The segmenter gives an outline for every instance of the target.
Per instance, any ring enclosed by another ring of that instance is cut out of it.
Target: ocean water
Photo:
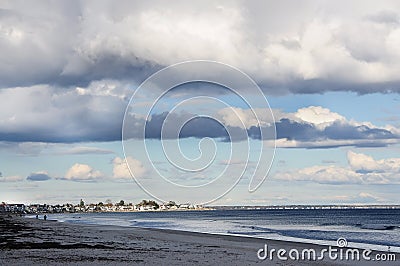
[[[346,238],[349,247],[369,248],[378,250],[400,252],[400,209],[345,209],[343,210],[231,210],[195,211],[144,212],[118,213],[86,213],[64,214],[50,214],[48,218],[64,222],[78,224],[91,224],[168,229],[217,234],[223,234],[253,237],[268,239],[293,241],[331,245],[336,245],[337,238]]]

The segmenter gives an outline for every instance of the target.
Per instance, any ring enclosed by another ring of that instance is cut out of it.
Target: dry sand
[[[284,247],[288,252],[291,248],[304,249],[313,248],[318,251],[327,247],[302,243],[258,239],[242,237],[215,235],[169,230],[135,228],[112,226],[76,225],[51,221],[37,220],[14,216],[0,215],[0,265],[155,265],[252,265],[256,264],[265,265],[400,265],[399,253],[395,255],[397,262],[335,261],[326,258],[322,261],[281,261],[276,258],[272,260],[259,260],[256,252],[266,244],[271,248],[279,249]]]

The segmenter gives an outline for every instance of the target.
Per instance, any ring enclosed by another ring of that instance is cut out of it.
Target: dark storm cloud
[[[229,140],[229,136],[223,125],[216,121],[210,118],[204,117],[196,117],[187,122],[187,118],[193,116],[189,114],[178,115],[174,114],[168,116],[168,112],[165,112],[161,114],[156,114],[152,115],[150,119],[146,125],[146,138],[159,139],[161,138],[162,127],[167,117],[173,121],[173,124],[169,127],[164,128],[164,133],[163,137],[167,139],[186,138],[194,137],[195,138],[202,138],[206,137],[215,138],[220,138],[225,140]],[[174,134],[177,128],[179,129],[178,136]]]
[[[278,139],[282,138],[286,138],[289,140],[301,140],[306,141],[312,139],[316,139],[320,137],[320,132],[313,125],[305,123],[301,123],[287,119],[282,119],[274,124],[276,125],[277,137]]]
[[[155,63],[138,60],[138,62],[127,62],[122,58],[112,55],[102,55],[101,58],[98,58],[95,63],[92,63],[85,72],[75,75],[70,75],[66,74],[58,76],[53,76],[53,79],[48,83],[66,87],[71,86],[77,86],[86,87],[93,81],[105,79],[127,80],[139,84],[142,82],[152,74],[164,67]]]
[[[65,143],[91,141],[107,141],[120,140],[123,117],[126,105],[126,100],[108,95],[98,95],[92,90],[92,94],[84,95],[80,95],[78,91],[72,90],[67,92],[44,86],[43,87],[10,89],[0,91],[2,103],[0,107],[0,141],[11,142],[61,142]],[[87,88],[86,92],[91,91]]]
[[[368,0],[368,4],[325,2],[311,2],[306,5],[283,1],[279,3],[275,1],[254,2],[245,4],[239,1],[226,2],[190,3],[183,1],[169,3],[154,1],[150,3],[135,1],[120,1],[115,5],[108,1],[43,1],[35,4],[22,1],[4,2],[0,13],[1,28],[0,33],[0,88],[45,84],[68,88],[76,86],[88,86],[91,82],[106,79],[128,80],[136,85],[161,68],[178,62],[197,59],[210,59],[230,64],[241,69],[257,81],[268,94],[303,93],[319,93],[327,91],[352,91],[362,94],[376,92],[400,92],[399,79],[396,71],[400,57],[400,53],[397,35],[400,29],[398,7],[392,1],[377,2]],[[290,18],[282,21],[282,17]]]
[[[30,181],[46,181],[51,179],[51,177],[45,173],[31,173],[26,179]]]
[[[341,123],[335,123],[323,129],[320,129],[314,125],[306,122],[303,123],[284,118],[275,123],[277,135],[277,139],[286,139],[289,141],[296,141],[303,144],[296,147],[309,148],[332,148],[342,146],[373,147],[384,147],[389,144],[384,140],[390,140],[399,139],[400,137],[386,129],[378,128],[371,128],[365,125],[359,126]],[[261,139],[260,134],[260,130],[254,126],[248,130],[250,138],[257,139]],[[318,141],[322,142],[316,146],[313,142]],[[330,141],[349,141],[347,142],[332,142]]]
[[[322,133],[325,137],[332,139],[374,139],[378,140],[383,139],[390,139],[397,138],[400,137],[395,135],[388,130],[376,128],[371,128],[365,125],[361,126],[342,125],[335,122],[333,125],[327,127]]]
[[[67,1],[51,2],[45,1],[39,4],[32,4],[15,1],[9,3],[5,3],[0,11],[0,21],[2,25],[0,32],[0,47],[2,52],[0,56],[0,87],[32,86],[38,84],[48,84],[66,87],[71,86],[88,86],[91,81],[108,78],[121,79],[129,79],[140,82],[160,68],[159,64],[138,54],[133,51],[129,54],[123,55],[121,50],[113,50],[114,43],[110,40],[117,37],[102,31],[108,29],[97,29],[93,28],[98,21],[90,9],[99,9],[106,8],[100,1],[95,7],[79,1]],[[104,11],[111,20],[107,25],[118,27],[118,23],[112,21],[112,12]],[[91,34],[104,37],[104,43],[97,43]],[[119,32],[117,38],[123,37],[123,33]],[[132,4],[132,9],[137,4]],[[110,37],[107,44],[107,36]]]
[[[373,147],[380,147],[389,145],[386,140],[400,139],[400,137],[386,129],[378,128],[372,128],[365,125],[358,126],[345,123],[334,123],[324,128],[319,128],[312,123],[294,121],[287,118],[283,118],[275,123],[277,139],[286,139],[289,141],[295,141],[305,144],[299,145],[303,148],[332,148],[342,146]],[[169,114],[165,112],[161,114],[153,114],[147,122],[146,133],[146,138],[151,139],[161,139],[161,131],[162,127],[165,123],[167,117],[173,122],[163,128],[164,132],[163,138],[168,139],[177,139],[176,131],[180,129],[179,134],[179,138],[202,138],[207,137],[214,138],[218,138],[223,141],[239,141],[244,140],[248,137],[252,139],[261,140],[261,131],[260,127],[252,126],[245,131],[246,138],[243,138],[243,129],[238,127],[224,126],[215,120],[208,118],[200,117],[193,119],[186,123],[188,117],[192,117],[194,115],[186,114]],[[132,130],[130,137],[133,138],[139,137],[138,131]],[[272,129],[266,127],[262,129],[266,132]],[[316,141],[320,141],[320,144],[314,145]],[[333,141],[346,141],[344,142],[331,142]],[[263,140],[269,140],[264,138]]]
[[[58,143],[90,142],[116,141],[121,140],[121,130],[122,126],[123,109],[113,122],[108,120],[111,118],[98,117],[98,114],[83,114],[72,121],[62,121],[67,124],[59,125],[51,125],[40,127],[35,127],[34,129],[8,132],[0,132],[0,141],[15,142],[35,142]]]
[[[201,118],[196,118],[192,120],[183,126],[181,131],[179,135],[180,138],[195,137],[200,138],[205,137],[216,138],[220,138],[222,137],[229,141],[228,134],[223,125],[214,120],[207,118],[203,118],[199,117]]]

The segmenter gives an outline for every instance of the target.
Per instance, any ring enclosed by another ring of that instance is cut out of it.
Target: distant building
[[[26,213],[26,208],[24,204],[10,204],[2,203],[0,206],[0,212],[4,212],[21,213]]]
[[[6,212],[6,210],[8,205],[7,204],[3,202],[3,203],[0,204],[0,213]]]

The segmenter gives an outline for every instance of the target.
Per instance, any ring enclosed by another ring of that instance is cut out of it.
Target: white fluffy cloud
[[[396,174],[400,174],[400,158],[395,158],[376,160],[370,156],[363,154],[353,152],[349,150],[348,154],[348,158],[349,164],[352,170],[362,172],[390,173]]]
[[[95,170],[90,166],[86,164],[82,164],[76,163],[67,171],[64,178],[68,180],[79,181],[90,181],[103,178],[105,176],[99,171]]]
[[[342,116],[337,113],[333,112],[326,108],[324,108],[320,106],[310,106],[308,107],[300,108],[293,114],[294,116],[295,117],[301,121],[307,122],[312,124],[316,126],[316,127],[320,129],[324,129],[329,125],[333,124],[335,122],[344,122],[346,121],[345,117]]]
[[[118,157],[114,158],[112,162],[113,164],[113,178],[118,179],[131,179],[132,177],[130,172],[128,168],[128,164],[135,177],[136,178],[140,178],[144,176],[146,172],[146,170],[142,163],[140,161],[128,156],[125,162],[125,159]]]
[[[341,167],[332,165],[314,166],[287,172],[278,172],[274,177],[275,179],[291,181],[309,181],[324,184],[400,184],[400,158],[394,158],[378,160],[373,159],[372,157],[364,154],[349,151],[348,154],[349,167]]]

